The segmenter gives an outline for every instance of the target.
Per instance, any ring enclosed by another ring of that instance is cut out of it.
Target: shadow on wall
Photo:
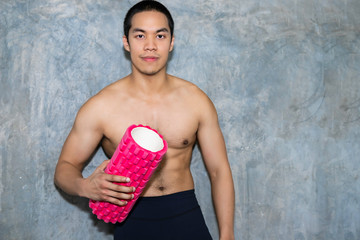
[[[95,214],[93,214],[89,206],[89,199],[76,196],[73,196],[66,193],[59,188],[54,184],[59,194],[64,200],[70,204],[74,205],[80,209],[82,211],[88,213],[89,217],[90,218],[92,222],[92,226],[96,227],[100,233],[101,232],[102,232],[108,235],[112,235],[114,231],[114,226],[116,225],[106,223],[100,220],[98,220]]]
[[[70,195],[65,192],[54,183],[54,187],[58,192],[61,197],[67,202],[72,205],[74,205],[80,210],[86,213],[90,216],[87,218],[91,219],[92,225],[92,226],[97,227],[98,232],[101,232],[106,234],[107,235],[113,235],[114,230],[114,226],[115,225],[106,223],[101,220],[97,219],[97,215],[93,214],[91,209],[89,206],[89,199],[84,197],[81,197]],[[88,160],[85,164],[84,169],[85,170],[86,168],[94,158],[96,154],[98,151],[102,151],[101,144],[99,144]],[[112,156],[107,156],[104,150],[103,152],[106,157],[110,158]]]

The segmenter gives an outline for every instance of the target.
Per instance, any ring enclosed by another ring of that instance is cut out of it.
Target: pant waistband
[[[129,215],[128,218],[129,219],[156,220],[169,218],[184,214],[197,208],[200,208],[196,198],[194,190],[185,191],[162,196],[148,197],[140,197],[137,201]]]
[[[147,196],[139,197],[139,200],[146,202],[151,202],[151,201],[155,202],[168,200],[175,199],[181,199],[191,197],[195,197],[195,193],[194,189],[190,189],[192,190],[183,191],[170,194],[158,196]]]

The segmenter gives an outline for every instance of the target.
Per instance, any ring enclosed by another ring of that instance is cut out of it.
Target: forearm
[[[233,181],[230,169],[224,169],[211,177],[212,187],[212,192],[218,223],[220,235],[220,239],[223,240],[234,239],[234,212],[235,198]]]
[[[55,172],[54,180],[56,185],[62,189],[65,192],[71,195],[79,196],[83,196],[82,186],[84,181],[84,179],[82,175],[81,170],[69,163],[63,161],[57,165]]]

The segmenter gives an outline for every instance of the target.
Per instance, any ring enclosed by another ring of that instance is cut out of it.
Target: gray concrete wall
[[[356,0],[271,0],[267,1],[253,0],[167,0],[163,1],[172,12],[176,25],[175,33],[176,37],[175,49],[168,67],[170,73],[193,82],[205,91],[216,105],[221,125],[226,141],[236,189],[236,218],[235,225],[236,239],[253,240],[308,240],[313,239],[336,240],[360,240],[360,126],[360,1]],[[95,0],[72,1],[68,0],[0,0],[0,144],[0,239],[112,239],[111,226],[96,220],[87,205],[87,200],[69,196],[54,187],[53,180],[54,168],[63,143],[72,125],[76,112],[86,99],[95,94],[103,87],[129,73],[130,64],[124,53],[121,42],[123,18],[128,8],[137,1]],[[192,166],[196,184],[196,191],[209,227],[214,238],[218,236],[208,180],[199,152],[195,149]],[[105,157],[100,149],[85,171],[87,176]]]

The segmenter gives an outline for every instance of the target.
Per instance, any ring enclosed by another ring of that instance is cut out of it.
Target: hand
[[[131,194],[136,190],[134,187],[128,187],[119,185],[114,183],[126,183],[130,182],[130,179],[126,177],[108,174],[104,172],[105,169],[110,160],[106,160],[98,167],[95,170],[88,178],[84,179],[83,195],[93,200],[100,201],[104,201],[112,203],[118,205],[123,206],[127,204],[127,200],[133,199],[135,195]]]

